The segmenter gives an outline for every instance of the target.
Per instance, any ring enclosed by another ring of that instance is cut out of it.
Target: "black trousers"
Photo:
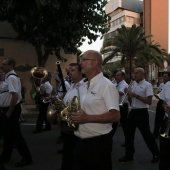
[[[154,128],[153,133],[155,137],[158,137],[159,135],[160,130],[161,126],[165,113],[165,112],[162,106],[163,102],[163,100],[159,100],[156,107],[156,112],[155,117]]]
[[[43,103],[42,99],[39,103],[39,112],[36,124],[36,129],[40,131],[42,130],[43,124],[45,121],[45,125],[46,127],[45,128],[49,130],[51,129],[51,125],[49,121],[47,119],[47,112],[49,104],[50,103]]]
[[[126,136],[127,132],[126,134],[127,128],[127,124],[128,110],[129,110],[128,107],[128,103],[124,103],[123,106],[120,106],[120,113],[121,115],[120,122],[122,126],[123,131],[125,139],[126,142]],[[114,122],[112,125],[112,132],[111,133],[113,137],[116,131],[118,126],[118,122]]]
[[[75,136],[73,131],[72,135],[70,132],[70,134],[63,132],[60,134],[62,135],[63,143],[63,155],[62,159],[61,170],[72,170],[73,162],[73,152],[75,147],[76,141],[76,136]]]
[[[73,170],[112,170],[111,156],[112,144],[112,137],[110,133],[109,134],[103,135],[99,137],[96,137],[87,139],[83,139],[77,138],[73,158]]]
[[[161,136],[160,137],[160,157],[159,170],[170,170],[170,138],[165,138]],[[161,128],[161,133],[164,133],[166,129],[168,124],[167,123],[167,117],[163,120]],[[169,134],[170,136],[170,132],[169,130]]]
[[[123,131],[125,139],[125,143],[126,143],[127,133],[127,125],[128,111],[128,103],[124,103],[123,106],[120,106],[120,113],[121,115],[120,122],[122,126]]]
[[[30,162],[32,159],[31,155],[25,140],[22,135],[20,129],[19,117],[21,113],[21,108],[20,104],[19,104],[15,106],[11,115],[8,119],[6,116],[6,112],[8,111],[8,108],[3,108],[2,128],[3,134],[3,150],[1,155],[1,159],[6,162],[10,160],[12,155],[13,148],[16,147],[22,157],[22,160]]]
[[[129,113],[128,117],[127,128],[127,132],[126,149],[126,156],[131,157],[133,157],[134,151],[135,153],[134,142],[135,132],[136,128],[138,128],[142,135],[146,144],[151,152],[154,156],[158,156],[159,154],[159,150],[155,140],[151,132],[150,133],[149,118],[148,109],[132,109]]]
[[[0,162],[0,170],[6,170],[5,166]]]

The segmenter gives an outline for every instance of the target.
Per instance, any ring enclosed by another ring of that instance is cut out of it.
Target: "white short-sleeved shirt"
[[[161,83],[158,88],[158,92],[161,92],[164,85],[164,83]]]
[[[50,95],[51,95],[51,93],[53,89],[53,88],[49,81],[46,81],[46,82],[40,85],[40,91],[42,94],[46,93]],[[44,97],[45,97],[45,96],[44,95]]]
[[[83,81],[85,80],[83,78],[81,81],[75,84],[76,83],[72,83],[69,90],[67,92],[63,99],[64,102],[66,103],[70,103],[72,100],[74,96],[76,96],[80,97],[80,102],[81,100],[81,98],[87,88],[87,84]],[[78,93],[78,89],[79,91],[79,96]]]
[[[124,91],[127,87],[128,89],[128,85],[125,81],[125,80],[120,81],[122,82],[117,83],[116,87],[118,91],[118,92],[122,92],[124,94],[125,92]],[[120,95],[119,102],[120,103],[122,101],[123,95],[121,97]],[[128,101],[126,98],[124,102],[128,102]]]
[[[87,114],[92,115],[99,115],[107,112],[112,109],[119,110],[119,95],[117,90],[115,86],[113,86],[112,82],[108,79],[103,76],[103,73],[99,73],[99,74],[92,79],[91,79],[89,88],[86,91],[82,97],[81,105],[81,109],[85,111]],[[86,138],[93,137],[109,133],[112,129],[112,123],[85,123],[79,125],[79,130],[75,131],[75,135],[81,138]]]
[[[159,98],[160,96],[160,99],[164,100],[170,107],[170,81],[168,81],[168,83],[167,81],[165,85],[164,83],[164,85],[161,92]],[[168,116],[167,112],[166,115]]]
[[[61,83],[58,85],[58,90],[57,97],[61,98],[62,96],[63,98],[63,89]],[[64,80],[65,85],[66,89],[67,92],[70,88],[70,86],[69,82]]]
[[[133,92],[138,95],[142,97],[154,96],[153,95],[153,89],[151,84],[144,79],[138,83],[136,82],[135,81],[132,88],[132,92]],[[144,103],[138,99],[137,99],[134,97],[132,97],[132,102],[131,104],[132,108],[149,108],[149,105],[145,103]]]
[[[21,93],[21,85],[20,78],[14,75],[11,75],[8,77],[9,74],[17,74],[13,71],[15,70],[13,70],[9,72],[5,75],[5,82],[2,83],[2,88],[8,89],[8,92],[4,93],[1,93],[0,95],[0,99],[3,99],[0,102],[0,106],[3,107],[9,107],[10,105],[11,99],[12,97],[11,92],[15,92],[18,93],[18,97],[17,104],[21,101],[22,98]]]

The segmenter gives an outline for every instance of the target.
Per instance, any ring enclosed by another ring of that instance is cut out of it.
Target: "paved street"
[[[62,155],[58,154],[57,150],[62,148],[62,144],[57,144],[56,141],[60,131],[58,126],[57,125],[53,125],[51,131],[43,131],[42,133],[36,134],[32,134],[32,130],[35,130],[36,114],[31,116],[25,115],[23,116],[26,118],[26,122],[21,125],[22,133],[26,140],[31,152],[33,159],[33,163],[30,165],[21,168],[17,168],[13,165],[21,159],[21,158],[16,149],[15,148],[10,162],[6,164],[5,165],[7,169],[8,170],[15,170],[19,169],[26,170],[60,170],[61,161]],[[134,157],[134,161],[127,163],[123,163],[123,164],[118,162],[118,159],[124,155],[124,147],[121,147],[121,144],[125,142],[124,141],[123,134],[121,126],[119,126],[114,137],[113,138],[113,150],[112,154],[113,170],[158,170],[158,164],[159,163],[155,164],[150,163],[152,156],[145,143],[141,135],[138,130],[136,131],[135,142],[135,147],[136,151]],[[154,101],[152,106],[150,108],[150,120],[151,130],[153,130],[153,125],[155,113],[155,108],[156,102]],[[2,141],[0,141],[0,148],[2,148]]]

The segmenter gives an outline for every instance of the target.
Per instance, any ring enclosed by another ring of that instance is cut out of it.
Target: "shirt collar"
[[[144,79],[140,81],[138,82],[140,83],[136,82],[136,83],[140,85],[141,84],[146,80]]]
[[[16,74],[14,71],[15,70],[13,70],[9,71],[9,72],[5,74],[5,80],[7,78],[9,74],[13,73]]]
[[[95,85],[103,76],[103,72],[101,72],[98,74],[90,80],[90,86]]]

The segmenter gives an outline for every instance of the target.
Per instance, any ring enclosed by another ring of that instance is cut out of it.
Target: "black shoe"
[[[32,131],[33,134],[41,133],[41,130],[36,130],[38,129]]]
[[[155,163],[159,162],[159,155],[157,156],[153,156],[153,160],[152,158],[151,163]]]
[[[30,161],[26,161],[22,160],[21,161],[16,163],[15,166],[17,167],[21,167],[31,164],[32,163],[31,159]]]
[[[122,163],[127,163],[125,162],[133,161],[133,157],[129,157],[125,156],[121,158],[118,160],[118,161]]]

